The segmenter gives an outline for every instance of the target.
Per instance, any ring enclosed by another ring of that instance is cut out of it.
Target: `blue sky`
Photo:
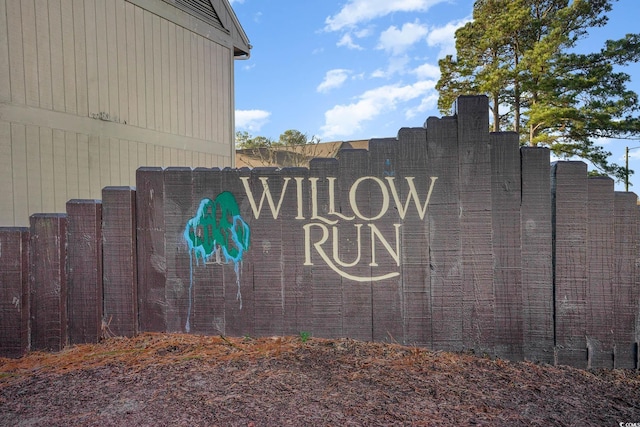
[[[312,1],[290,0],[231,0],[232,5],[253,47],[250,60],[236,61],[235,83],[236,129],[276,139],[287,129],[297,129],[311,136],[316,134],[323,142],[395,136],[401,127],[422,126],[428,116],[438,116],[436,83],[439,77],[438,59],[449,53],[454,54],[454,31],[471,18],[473,0],[320,0]],[[626,33],[638,32],[637,22],[640,17],[640,0],[620,0],[615,2],[606,27],[591,30],[588,38],[582,41],[580,48],[597,51],[606,39],[622,38]],[[600,141],[612,154],[611,161],[624,165],[625,146],[640,146],[638,141]],[[637,171],[630,181],[638,183],[630,189],[640,193],[640,149],[630,151],[630,168]],[[631,88],[640,94],[640,64],[635,64],[624,69],[632,78]],[[616,183],[616,190],[622,190],[625,186]]]

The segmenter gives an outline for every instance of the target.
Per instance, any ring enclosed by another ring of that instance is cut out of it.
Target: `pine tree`
[[[460,94],[485,94],[490,98],[494,131],[511,130],[520,133],[522,144],[547,146],[559,157],[576,156],[588,160],[601,172],[623,179],[626,172],[624,168],[608,162],[609,153],[597,144],[599,138],[636,138],[640,135],[639,102],[637,94],[627,88],[630,77],[615,67],[640,60],[640,34],[629,34],[621,40],[609,40],[600,51],[586,54],[574,52],[579,41],[587,37],[588,29],[605,25],[612,0],[477,0],[474,5],[473,20],[456,32],[456,58],[449,56],[440,61],[441,77],[436,87],[440,91],[439,107],[443,114],[449,113],[453,100]]]

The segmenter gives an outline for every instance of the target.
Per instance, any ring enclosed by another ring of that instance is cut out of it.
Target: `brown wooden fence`
[[[589,178],[583,162],[551,162],[547,148],[520,148],[515,133],[489,133],[487,103],[485,97],[461,97],[454,117],[429,118],[424,128],[402,128],[396,138],[370,140],[369,150],[342,150],[337,159],[314,159],[309,168],[270,169],[139,168],[136,187],[105,187],[102,201],[69,200],[66,215],[33,215],[29,228],[0,229],[0,352],[17,357],[29,349],[58,350],[68,343],[94,342],[108,335],[132,336],[141,331],[159,331],[256,336],[310,333],[315,336],[396,342],[444,350],[469,350],[514,360],[524,359],[582,367],[637,368],[640,336],[639,210],[635,194],[615,192],[611,178]]]

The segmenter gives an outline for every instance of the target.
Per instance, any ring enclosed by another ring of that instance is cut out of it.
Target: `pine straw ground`
[[[523,362],[519,363],[389,344],[296,337],[250,339],[170,334],[143,334],[133,339],[111,338],[99,344],[74,346],[56,354],[32,353],[20,359],[0,359],[0,424],[9,426],[265,426],[434,425],[449,426],[472,425],[580,426],[589,425],[617,426],[621,423],[640,423],[640,374],[635,371],[589,371]]]

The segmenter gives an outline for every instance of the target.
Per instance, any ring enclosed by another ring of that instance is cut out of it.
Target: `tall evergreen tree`
[[[441,77],[436,87],[440,91],[439,107],[443,114],[449,113],[453,100],[460,94],[487,94],[491,103],[493,130],[513,130],[519,133],[523,144],[548,146],[557,155],[563,157],[577,156],[590,161],[599,171],[623,179],[626,172],[624,168],[608,162],[609,153],[597,144],[598,138],[636,138],[640,135],[639,102],[637,94],[627,88],[630,78],[628,74],[618,71],[615,67],[640,60],[640,34],[629,34],[621,40],[609,40],[600,51],[586,54],[575,52],[577,43],[588,36],[588,29],[605,25],[612,0],[477,0],[474,4],[473,20],[456,32],[456,57],[448,56],[440,61]]]

